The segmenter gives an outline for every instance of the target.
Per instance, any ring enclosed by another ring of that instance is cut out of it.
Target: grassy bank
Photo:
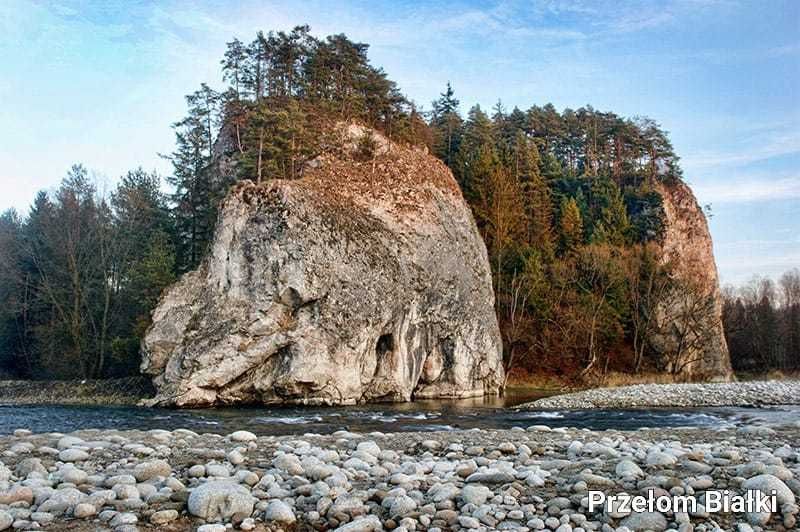
[[[525,388],[533,388],[558,392],[566,392],[605,387],[616,387],[637,384],[669,384],[679,382],[671,374],[655,373],[642,373],[634,374],[610,371],[605,376],[579,381],[562,374],[548,373],[531,373],[518,370],[514,370],[510,376],[508,382],[508,387]]]
[[[644,372],[636,374],[611,371],[604,376],[599,376],[581,381],[569,378],[563,375],[546,372],[542,373],[530,373],[514,369],[508,380],[508,387],[523,388],[533,388],[563,393],[577,391],[589,390],[597,388],[615,388],[625,386],[644,384],[677,384],[690,382],[667,373],[660,373]],[[800,381],[800,372],[770,370],[766,372],[735,372],[735,380],[743,382],[756,381]]]
[[[143,377],[130,377],[118,379],[71,381],[52,381],[8,380],[0,381],[0,404],[4,405],[25,404],[60,404],[83,405],[134,405],[141,399],[152,396],[154,392],[150,380]]]

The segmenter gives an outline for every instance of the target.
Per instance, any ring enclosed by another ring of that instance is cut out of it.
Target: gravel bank
[[[14,380],[6,380],[0,381],[0,404],[7,405],[42,404],[85,405],[135,405],[142,399],[150,397],[155,393],[150,380],[143,377],[129,377],[116,379],[56,381]]]
[[[433,433],[357,434],[341,432],[328,436],[258,437],[243,430],[226,436],[198,434],[185,430],[127,431],[93,430],[68,434],[30,434],[26,429],[0,438],[0,528],[130,532],[141,530],[224,532],[226,527],[241,530],[336,530],[345,531],[397,530],[553,530],[560,532],[660,530],[699,531],[726,530],[795,530],[800,492],[800,426],[749,426],[727,430],[682,429],[597,432],[536,426],[500,431],[471,430]],[[781,492],[781,509],[775,514],[710,514],[701,509],[693,514],[660,513],[628,515],[622,512],[587,511],[587,490],[601,488],[604,492],[697,494],[716,488],[740,491],[750,485],[772,486]]]
[[[541,409],[639,408],[662,407],[704,407],[794,405],[800,405],[800,381],[752,381],[748,382],[667,384],[647,384],[595,389],[549,397],[521,405],[520,408]]]

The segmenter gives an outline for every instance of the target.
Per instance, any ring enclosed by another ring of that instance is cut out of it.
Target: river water
[[[771,408],[728,408],[609,410],[537,411],[517,409],[516,405],[547,395],[543,392],[511,390],[503,397],[450,401],[419,401],[412,403],[379,404],[339,407],[250,407],[182,410],[130,407],[37,405],[27,406],[0,406],[0,434],[8,434],[17,428],[26,428],[38,432],[69,432],[82,429],[168,429],[185,428],[198,432],[225,434],[242,429],[263,435],[276,435],[318,433],[327,434],[343,429],[359,432],[431,431],[475,428],[502,429],[540,425],[586,428],[594,430],[690,426],[715,427],[731,427],[747,421],[787,422],[800,420],[800,409],[795,407]]]

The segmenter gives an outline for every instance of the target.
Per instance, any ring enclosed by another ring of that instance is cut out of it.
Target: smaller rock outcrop
[[[686,378],[708,380],[730,380],[733,375],[722,323],[722,309],[717,270],[713,252],[713,246],[706,218],[689,186],[678,179],[657,185],[663,201],[664,229],[662,244],[663,261],[670,264],[678,286],[658,309],[656,329],[648,339],[652,348],[667,359],[667,370]]]
[[[362,127],[342,127],[340,149],[313,160],[301,179],[239,184],[222,204],[214,238],[204,263],[165,292],[153,315],[153,322],[143,343],[143,372],[152,376],[158,393],[152,404],[188,406],[240,403],[344,404],[371,401],[406,401],[414,398],[463,397],[498,393],[503,383],[501,344],[486,250],[471,213],[450,171],[439,160],[418,149],[394,144]],[[373,135],[374,155],[366,157],[357,150],[364,135]]]

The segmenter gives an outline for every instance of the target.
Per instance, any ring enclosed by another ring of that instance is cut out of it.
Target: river
[[[489,429],[505,429],[535,425],[585,428],[594,430],[689,426],[716,427],[733,427],[745,421],[785,422],[800,419],[800,411],[795,407],[604,410],[534,411],[515,408],[520,404],[548,394],[533,390],[513,390],[500,397],[447,401],[419,401],[411,403],[377,404],[337,407],[250,407],[176,410],[159,408],[45,405],[15,406],[0,406],[0,434],[8,434],[19,427],[39,432],[68,432],[84,429],[168,429],[185,428],[198,432],[225,434],[242,429],[262,435],[277,435],[315,433],[327,434],[343,429],[364,433],[368,432],[429,431],[478,428]]]

